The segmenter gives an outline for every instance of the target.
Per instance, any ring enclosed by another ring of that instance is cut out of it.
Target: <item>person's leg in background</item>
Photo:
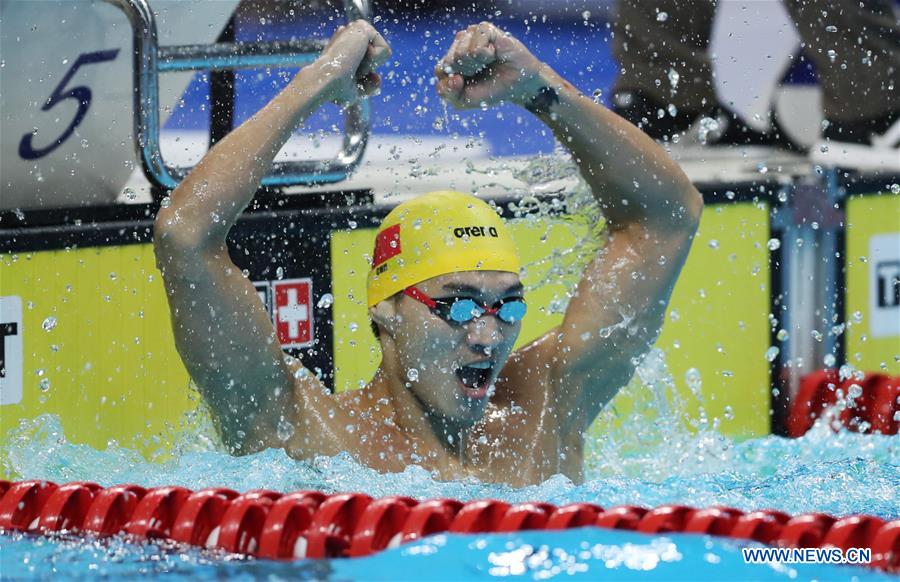
[[[619,0],[613,28],[615,34],[613,52],[619,66],[619,75],[613,88],[613,105],[615,111],[642,129],[650,136],[658,139],[686,130],[704,111],[711,112],[716,102],[712,79],[710,58],[707,51],[715,10],[716,0]]]
[[[613,110],[656,139],[668,139],[687,130],[703,117],[710,118],[697,126],[697,136],[702,143],[710,145],[762,145],[798,149],[796,145],[781,135],[777,127],[769,133],[761,133],[750,127],[726,105],[719,103],[716,94],[708,48],[718,0],[619,0],[614,27],[615,34],[613,52],[619,64],[619,74],[613,88]]]
[[[814,62],[823,94],[823,111],[827,123],[822,135],[828,143],[813,152],[816,157],[827,158],[827,149],[836,150],[836,143],[874,145],[885,151],[888,162],[893,157],[900,171],[900,152],[897,148],[900,141],[900,25],[891,0],[784,0],[805,46],[805,54]],[[859,153],[872,157],[872,151]]]

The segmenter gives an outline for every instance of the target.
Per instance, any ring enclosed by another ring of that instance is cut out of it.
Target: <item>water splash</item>
[[[9,434],[5,471],[16,477],[38,478],[60,482],[87,480],[106,486],[131,482],[146,486],[179,485],[195,489],[224,485],[240,491],[263,487],[280,491],[316,489],[331,493],[361,491],[373,496],[406,495],[419,499],[446,497],[462,499],[497,498],[513,502],[542,500],[557,504],[584,501],[607,507],[626,503],[652,506],[670,502],[699,506],[722,504],[744,509],[773,508],[793,513],[820,511],[836,514],[869,513],[892,519],[900,516],[900,501],[895,494],[900,487],[900,437],[834,432],[822,423],[801,439],[770,437],[734,443],[708,427],[690,433],[675,420],[655,431],[627,440],[625,428],[589,437],[588,480],[579,486],[560,474],[538,484],[519,488],[469,479],[444,482],[422,467],[408,466],[403,472],[384,475],[353,460],[347,453],[306,462],[289,458],[283,450],[272,449],[238,458],[216,450],[197,450],[196,442],[178,448],[183,451],[162,462],[147,460],[134,451],[112,443],[105,451],[67,442],[57,416],[45,415],[26,422]],[[659,394],[650,399],[661,407],[653,426],[679,409]],[[628,450],[639,442],[642,448]]]
[[[513,167],[503,164],[482,170],[496,175],[509,174],[523,186],[505,188],[508,195],[517,201],[509,205],[514,218],[518,223],[541,228],[545,231],[548,218],[560,227],[567,229],[575,243],[563,248],[554,248],[546,257],[524,264],[528,291],[550,284],[562,284],[569,290],[565,301],[555,307],[561,311],[589,261],[606,242],[605,219],[589,187],[582,178],[575,163],[568,154],[558,151],[555,155],[530,157],[524,164]]]
[[[40,478],[56,481],[93,480],[105,485],[131,482],[146,486],[181,485],[192,488],[225,486],[240,490],[263,488],[278,490],[317,489],[329,492],[362,491],[374,496],[407,495],[417,498],[452,497],[463,500],[490,497],[511,501],[544,500],[558,504],[583,500],[606,506],[627,503],[650,505],[680,503],[697,506],[723,504],[745,509],[768,507],[790,512],[873,513],[889,518],[900,516],[900,438],[832,431],[827,417],[801,439],[764,438],[735,443],[718,432],[718,421],[706,415],[697,373],[685,379],[689,391],[679,391],[661,351],[653,350],[641,361],[634,379],[623,391],[633,404],[628,411],[607,407],[586,436],[585,461],[586,482],[578,485],[560,474],[533,486],[516,488],[469,479],[442,483],[423,467],[410,466],[400,473],[382,475],[342,454],[306,462],[290,459],[284,451],[273,449],[242,457],[229,456],[215,438],[208,412],[202,407],[186,416],[181,424],[159,438],[160,449],[146,457],[114,442],[102,451],[67,441],[59,418],[49,414],[22,423],[7,436],[3,472],[16,478]],[[553,215],[575,235],[577,243],[525,268],[542,276],[529,279],[530,286],[562,282],[572,287],[595,250],[602,246],[604,221],[595,200],[570,159],[543,155],[516,166],[498,162],[497,167],[470,171],[513,174],[523,186],[506,189],[519,200],[511,209],[520,221],[542,221]],[[556,308],[564,309],[565,298]]]

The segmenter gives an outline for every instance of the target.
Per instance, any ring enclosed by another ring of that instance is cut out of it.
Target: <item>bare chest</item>
[[[566,434],[560,431],[557,423],[551,418],[541,418],[547,415],[531,416],[514,407],[506,410],[492,411],[473,432],[468,443],[468,472],[484,481],[502,482],[514,485],[522,485],[540,482],[556,474],[562,474],[576,481],[582,481],[583,439],[581,434]]]

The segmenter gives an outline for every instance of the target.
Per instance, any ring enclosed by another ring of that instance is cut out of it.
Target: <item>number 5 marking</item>
[[[64,93],[65,87],[71,80],[81,66],[115,60],[120,49],[113,49],[82,54],[78,57],[42,107],[41,111],[48,111],[57,104],[68,99],[74,99],[78,104],[78,109],[71,123],[56,140],[46,147],[35,149],[33,145],[34,133],[24,134],[19,145],[19,155],[24,159],[31,160],[40,158],[52,152],[66,141],[85,118],[92,99],[91,90],[85,86],[76,86]]]

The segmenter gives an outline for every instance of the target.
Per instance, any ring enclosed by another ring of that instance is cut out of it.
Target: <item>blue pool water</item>
[[[576,485],[562,475],[523,489],[474,481],[438,482],[426,470],[413,466],[398,474],[381,475],[343,455],[307,463],[289,459],[282,451],[271,450],[239,458],[215,451],[201,439],[183,437],[178,454],[163,463],[147,461],[135,452],[113,444],[103,451],[68,443],[56,417],[46,416],[21,426],[10,441],[9,468],[19,475],[56,481],[91,480],[105,486],[133,482],[144,486],[181,485],[194,489],[221,485],[241,491],[261,487],[282,491],[317,489],[329,492],[363,491],[373,496],[397,494],[418,498],[449,497],[462,499],[497,498],[512,502],[540,500],[559,505],[583,500],[606,507],[627,503],[650,506],[671,502],[697,506],[723,504],[745,510],[769,508],[795,513],[818,511],[839,515],[866,513],[889,519],[900,518],[900,437],[831,432],[822,426],[800,439],[764,438],[735,443],[708,429],[690,432],[671,429],[654,444],[611,463],[589,458],[587,482]],[[669,580],[731,579],[889,579],[881,574],[852,566],[744,565],[737,542],[690,535],[651,536],[592,528],[558,533],[530,532],[503,535],[439,536],[365,559],[285,563],[258,561],[161,545],[63,538],[3,537],[0,558],[4,578],[126,576],[166,573],[187,578],[421,579],[482,579],[518,575],[529,579],[594,578],[605,574],[617,579],[649,578]],[[623,437],[614,430],[592,441],[593,455],[601,455],[610,440]]]
[[[751,566],[744,564],[738,543],[703,536],[679,534],[655,537],[629,532],[587,528],[556,533],[532,532],[486,536],[438,535],[366,558],[293,562],[257,561],[176,548],[158,543],[132,544],[122,540],[103,541],[23,539],[6,537],[0,557],[4,578],[64,578],[131,577],[166,574],[166,579],[292,579],[471,580],[515,577],[538,580],[565,579],[595,579],[730,580],[741,579],[766,580],[892,580],[891,576],[853,566],[800,565],[771,563]]]

